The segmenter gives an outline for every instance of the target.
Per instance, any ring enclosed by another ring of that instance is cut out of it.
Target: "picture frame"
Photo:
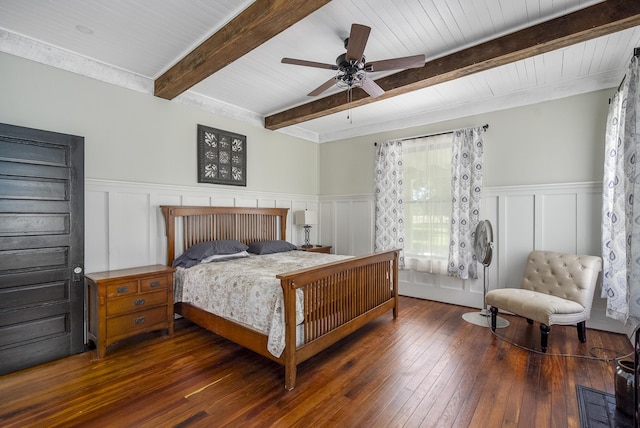
[[[197,136],[198,156],[198,182],[216,184],[246,186],[247,173],[246,168],[246,155],[247,151],[246,142],[246,136],[198,124]]]

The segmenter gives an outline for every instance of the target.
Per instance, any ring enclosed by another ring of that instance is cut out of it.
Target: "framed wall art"
[[[197,143],[198,147],[198,183],[206,183],[246,186],[246,136],[201,125],[198,125]]]

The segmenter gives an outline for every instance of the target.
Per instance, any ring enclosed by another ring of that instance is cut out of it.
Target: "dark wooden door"
[[[84,138],[4,124],[0,124],[0,375],[84,351],[84,289],[83,282],[84,260]]]

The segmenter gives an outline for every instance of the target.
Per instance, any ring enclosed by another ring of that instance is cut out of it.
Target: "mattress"
[[[234,322],[253,329],[268,336],[268,351],[276,357],[280,357],[285,347],[284,313],[282,288],[276,275],[346,259],[350,256],[300,251],[289,251],[275,254],[257,255],[219,262],[204,263],[188,268],[178,268],[175,275],[175,302],[184,302]],[[296,325],[303,323],[302,302],[302,291],[298,290],[296,301]]]

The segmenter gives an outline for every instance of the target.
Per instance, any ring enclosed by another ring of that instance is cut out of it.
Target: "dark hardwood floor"
[[[579,354],[590,358],[582,358],[536,354],[509,343],[502,338],[539,349],[539,325],[529,326],[524,319],[504,315],[512,324],[493,335],[490,329],[465,322],[460,316],[474,309],[403,297],[398,320],[386,315],[299,366],[296,389],[285,391],[283,367],[212,334],[184,320],[177,321],[173,339],[153,333],[110,346],[104,359],[96,359],[96,350],[0,377],[0,427],[39,426],[143,427],[294,426],[386,427],[391,426],[483,427],[580,427],[575,388],[577,384],[612,393],[615,362],[595,360],[590,357],[612,358],[633,351],[626,336],[588,329],[586,343],[580,343],[573,326],[552,326],[548,354]]]

